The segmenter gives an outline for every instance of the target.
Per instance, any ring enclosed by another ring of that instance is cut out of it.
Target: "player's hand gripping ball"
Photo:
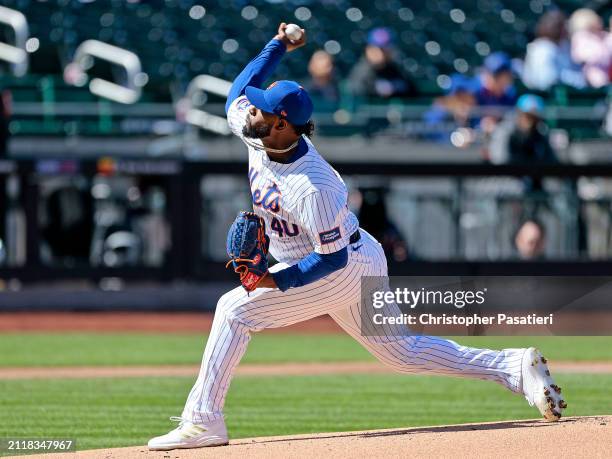
[[[306,31],[295,24],[287,24],[283,22],[279,26],[277,33],[274,38],[284,43],[286,47],[287,52],[290,52],[303,46],[306,44]]]
[[[293,41],[297,41],[301,39],[303,34],[302,30],[298,25],[291,23],[293,24],[288,24],[285,30],[285,33],[289,39]]]
[[[267,257],[269,245],[269,238],[265,233],[265,223],[263,219],[252,212],[241,211],[238,215],[230,228],[227,238],[227,251],[228,255],[231,259],[226,266],[232,265],[234,269],[240,276],[241,283],[247,292],[255,290],[260,282],[268,273],[268,262]]]

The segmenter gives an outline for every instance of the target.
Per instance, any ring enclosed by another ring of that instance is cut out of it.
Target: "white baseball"
[[[288,24],[285,30],[285,33],[290,40],[295,41],[299,40],[301,39],[303,34],[301,29],[298,25],[294,24]]]

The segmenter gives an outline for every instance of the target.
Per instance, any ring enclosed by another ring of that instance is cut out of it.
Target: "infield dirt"
[[[145,446],[80,451],[76,453],[26,456],[30,458],[71,459],[181,459],[214,457],[225,458],[328,458],[381,458],[412,457],[459,458],[467,457],[492,458],[508,457],[517,458],[552,457],[592,458],[609,457],[612,443],[612,416],[567,417],[556,423],[548,423],[541,420],[527,420],[428,427],[402,428],[372,431],[327,433],[238,439],[232,440],[228,446],[206,449],[149,452]],[[1,315],[0,331],[38,331],[57,332],[76,331],[115,332],[119,331],[142,332],[205,332],[209,330],[212,316],[208,314],[117,314],[95,313],[71,314],[42,313],[33,314],[17,313]],[[154,375],[179,376],[195,375],[198,369],[194,364],[181,366],[54,368],[2,368],[0,379],[64,377],[106,377]],[[319,374],[388,372],[386,368],[375,362],[334,362],[325,364],[242,365],[238,371],[251,375],[284,374]],[[558,362],[553,371],[569,372],[610,373],[612,369],[610,362]],[[341,332],[336,324],[328,318],[324,317],[297,326],[278,330],[287,333],[328,333]]]
[[[213,457],[218,458],[269,458],[273,457],[294,458],[325,457],[342,458],[385,458],[408,457],[462,458],[467,457],[490,458],[508,457],[517,458],[552,457],[595,458],[609,457],[612,440],[612,416],[567,417],[556,423],[548,423],[542,420],[527,420],[486,423],[353,432],[328,433],[239,439],[231,441],[228,446],[203,449],[150,452],[143,446],[83,451],[77,453],[27,456],[31,458],[74,459],[184,459]]]
[[[155,366],[115,366],[21,367],[0,367],[0,380],[27,379],[64,379],[87,378],[144,377],[155,377],[174,376],[195,377],[199,371],[199,365],[159,365]],[[394,373],[393,369],[378,362],[327,362],[315,363],[302,362],[298,363],[254,364],[243,364],[237,367],[235,374],[243,376],[302,376],[348,374],[381,374]],[[612,362],[608,361],[600,362],[585,362],[557,361],[550,366],[555,373],[571,373],[612,374]]]

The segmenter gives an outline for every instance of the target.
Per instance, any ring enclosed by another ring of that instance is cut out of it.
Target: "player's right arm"
[[[305,35],[304,31],[301,40],[292,41],[287,37],[285,31],[287,24],[281,23],[279,27],[278,32],[272,40],[268,42],[261,52],[251,61],[247,65],[235,79],[230,89],[225,107],[229,125],[234,134],[241,135],[247,112],[249,105],[248,101],[243,97],[247,86],[261,87],[266,80],[271,76],[284,54],[305,45]]]

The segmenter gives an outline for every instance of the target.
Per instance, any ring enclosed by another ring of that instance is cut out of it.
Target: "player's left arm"
[[[348,213],[345,196],[341,193],[328,190],[320,190],[307,196],[301,201],[299,214],[301,219],[301,227],[305,228],[314,246],[315,250],[291,267],[272,273],[262,286],[271,287],[276,287],[283,291],[292,288],[299,287],[309,284],[345,267],[348,262],[348,247],[350,235],[344,234],[343,222]]]

